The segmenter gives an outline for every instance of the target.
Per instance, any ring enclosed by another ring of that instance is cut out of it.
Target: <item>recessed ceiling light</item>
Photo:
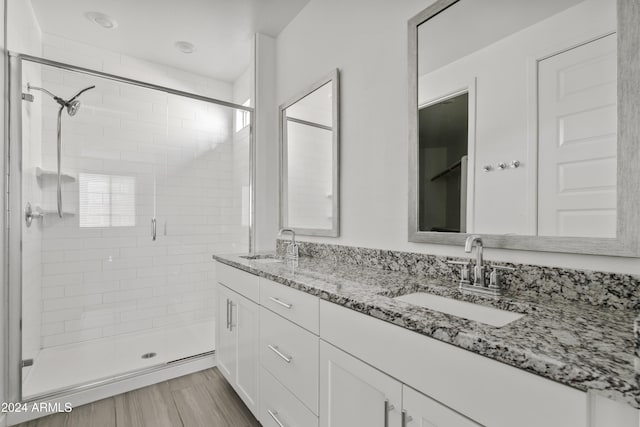
[[[196,49],[195,50],[195,45],[189,42],[185,41],[176,41],[174,45],[177,49],[183,53],[188,54],[193,53]]]
[[[86,18],[100,26],[106,29],[115,29],[118,25],[116,21],[107,15],[100,12],[87,12],[85,14]]]

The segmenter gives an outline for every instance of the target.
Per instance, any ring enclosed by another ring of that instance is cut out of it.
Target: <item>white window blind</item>
[[[135,226],[135,177],[80,173],[79,178],[79,217],[80,227],[116,227]]]
[[[235,124],[235,128],[236,132],[240,131],[249,125],[250,125],[250,112],[242,110],[236,110]],[[241,105],[249,107],[252,100],[249,99]]]

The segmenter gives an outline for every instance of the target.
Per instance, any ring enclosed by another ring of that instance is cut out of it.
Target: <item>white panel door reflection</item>
[[[616,51],[616,33],[547,58],[539,63],[539,97],[538,234],[544,236],[596,237],[610,238],[616,236],[616,151],[617,139],[616,84],[617,80]]]

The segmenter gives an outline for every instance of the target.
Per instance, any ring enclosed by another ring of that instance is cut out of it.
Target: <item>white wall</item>
[[[30,1],[18,0],[6,0],[7,6],[7,49],[12,52],[17,53],[23,53],[38,56],[42,55],[42,33],[36,18]]]
[[[256,118],[254,126],[256,151],[255,180],[255,249],[261,251],[273,249],[278,230],[278,124],[278,104],[276,100],[275,86],[276,78],[276,41],[271,37],[261,34],[256,34],[254,42],[255,68],[255,98]]]
[[[430,4],[428,0],[408,0],[401,2],[382,0],[312,0],[277,38],[277,105],[334,68],[341,69],[341,238],[306,238],[304,240],[464,257],[462,247],[409,243],[407,239],[408,92],[407,69],[407,20]],[[628,258],[487,249],[487,259],[640,274],[640,261]],[[272,203],[277,203],[277,192],[271,195]]]
[[[241,104],[252,97],[253,89],[253,81],[254,77],[253,68],[253,60],[250,65],[236,80],[233,84],[232,90],[233,94],[233,102],[237,104]],[[251,98],[251,105],[253,104],[253,100]]]

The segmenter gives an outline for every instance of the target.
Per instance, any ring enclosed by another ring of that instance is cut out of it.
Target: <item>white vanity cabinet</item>
[[[258,377],[259,357],[258,353],[259,327],[259,307],[256,302],[240,294],[237,290],[243,291],[250,290],[247,294],[257,299],[258,291],[258,277],[218,263],[217,268],[217,305],[218,309],[216,327],[216,352],[219,370],[231,385],[255,416],[258,412]],[[255,287],[254,293],[251,286]]]
[[[232,384],[235,382],[236,362],[236,353],[237,355],[235,332],[229,327],[230,313],[230,302],[233,299],[234,293],[222,285],[218,283],[216,296],[217,302],[216,337],[216,348],[217,364],[219,369],[228,382]]]
[[[278,421],[287,426],[318,426],[319,339],[318,335],[319,315],[319,298],[260,277],[260,343],[261,385],[261,406],[259,419],[263,425],[278,425]]]
[[[260,410],[258,419],[264,427],[279,427],[283,426],[300,427],[318,427],[318,417],[313,413],[272,375],[270,372],[263,368],[260,369]]]
[[[375,427],[392,427],[401,426],[402,384],[394,379],[337,348],[321,340],[320,349],[320,427],[360,426]]]
[[[494,427],[587,427],[587,394],[541,377],[459,348],[323,300],[320,304],[320,327],[322,340],[326,341],[434,400],[479,424]],[[371,401],[372,407],[378,403]]]
[[[360,426],[384,426],[384,406],[387,399],[393,407],[389,412],[388,427],[473,427],[481,425],[492,427],[640,427],[640,412],[630,406],[595,394],[586,393],[476,354],[323,300],[320,303],[320,427]],[[404,411],[404,424],[398,420]]]
[[[302,328],[262,307],[260,313],[260,355],[261,365],[272,374],[306,406],[314,413],[318,413],[318,346],[319,338]]]
[[[320,427],[372,426],[370,427],[478,427],[478,424],[405,385],[393,378],[328,343],[321,341],[320,350],[321,373],[320,380]]]
[[[358,312],[280,284],[218,263],[218,295],[217,352],[218,368],[264,426],[347,427],[473,427],[481,425],[493,427],[639,427],[639,411],[627,405],[599,396],[588,394],[542,377]]]
[[[319,335],[319,298],[317,297],[272,281],[264,278],[260,278],[260,304],[267,309],[273,312],[316,335]]]
[[[403,427],[480,427],[480,425],[430,398],[403,384],[403,390],[402,395],[403,399],[402,408],[405,418]]]

